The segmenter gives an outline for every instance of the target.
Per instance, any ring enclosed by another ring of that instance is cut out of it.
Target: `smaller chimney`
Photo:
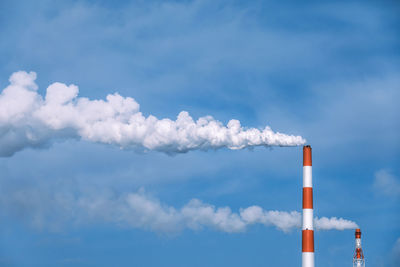
[[[356,229],[355,232],[355,250],[353,258],[353,267],[365,267],[365,261],[361,245],[361,231],[360,229]]]

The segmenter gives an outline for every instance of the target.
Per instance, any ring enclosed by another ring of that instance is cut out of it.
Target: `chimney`
[[[353,258],[353,267],[365,267],[365,262],[363,252],[361,246],[361,231],[360,229],[356,229],[355,234],[355,250]]]
[[[303,205],[302,228],[302,267],[314,267],[314,242],[313,219],[313,200],[312,177],[312,151],[311,146],[308,145],[303,147]]]

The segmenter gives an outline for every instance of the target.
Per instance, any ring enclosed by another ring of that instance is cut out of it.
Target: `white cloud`
[[[382,170],[377,171],[375,174],[374,187],[377,192],[390,196],[400,196],[400,182],[398,178],[387,170],[382,169]]]
[[[20,71],[13,74],[10,78],[10,85],[4,89],[0,96],[0,156],[10,156],[14,153],[27,147],[38,147],[48,144],[51,140],[63,138],[79,138],[89,141],[115,145],[125,149],[153,150],[168,153],[179,153],[199,149],[203,150],[223,148],[238,149],[254,146],[296,146],[306,143],[301,136],[288,135],[273,131],[267,126],[263,129],[243,128],[238,120],[231,119],[226,126],[209,116],[199,118],[196,122],[186,111],[180,112],[175,121],[166,118],[159,119],[151,115],[146,117],[139,111],[139,105],[134,99],[129,97],[125,98],[116,93],[107,96],[105,100],[91,100],[87,98],[77,97],[79,89],[74,85],[66,85],[58,82],[50,85],[44,98],[35,91],[39,88],[35,85],[36,73]]]
[[[392,250],[393,260],[393,266],[399,266],[400,264],[400,238],[398,238],[395,243],[395,245],[394,245]]]

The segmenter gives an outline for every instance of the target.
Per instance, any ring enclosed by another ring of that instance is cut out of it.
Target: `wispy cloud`
[[[395,243],[392,250],[393,260],[393,265],[391,266],[399,266],[400,264],[400,238],[398,238]]]
[[[388,196],[400,196],[400,180],[388,170],[383,169],[381,170],[380,170],[375,173],[374,186],[375,190],[379,193],[384,194]]]

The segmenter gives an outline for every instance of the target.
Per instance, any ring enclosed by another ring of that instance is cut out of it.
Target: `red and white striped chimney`
[[[308,145],[303,147],[303,207],[302,230],[302,267],[314,267],[314,242],[313,219],[313,200],[312,177],[312,151],[311,146]]]

